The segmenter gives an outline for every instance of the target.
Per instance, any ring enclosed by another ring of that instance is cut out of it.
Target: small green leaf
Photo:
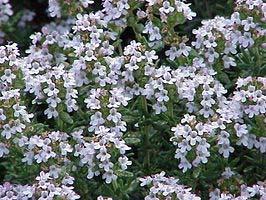
[[[117,169],[116,174],[117,176],[122,177],[128,177],[126,178],[130,177],[133,177],[134,175],[134,174],[128,171],[118,170]]]
[[[37,124],[32,125],[32,127],[34,131],[39,133],[42,132],[50,126],[41,123],[37,123]]]
[[[178,24],[184,24],[186,20],[183,14],[181,13],[175,13],[175,14],[168,17],[168,23],[169,27],[173,27],[172,28]]]
[[[201,172],[201,168],[199,167],[195,169],[193,173],[193,177],[196,178],[198,178],[200,176]]]
[[[60,112],[59,117],[65,122],[69,124],[73,124],[73,120],[70,115],[66,112],[62,112],[64,111]]]
[[[144,29],[144,25],[140,23],[139,23],[135,25],[136,30],[140,33],[142,33]]]
[[[126,138],[124,139],[127,144],[137,144],[141,142],[142,141],[138,138]]]
[[[161,19],[160,19],[156,17],[154,17],[152,23],[153,21],[153,25],[155,25],[155,26],[160,28],[160,30],[163,26],[163,23],[162,23]]]

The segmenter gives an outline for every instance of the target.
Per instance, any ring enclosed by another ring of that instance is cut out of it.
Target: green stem
[[[143,96],[141,96],[141,106],[145,116],[147,116],[149,114],[148,111],[147,101],[145,97]]]
[[[173,118],[174,117],[173,110],[173,103],[170,98],[168,105],[168,112],[170,117]]]
[[[144,160],[143,165],[145,169],[149,169],[150,165],[150,143],[149,126],[151,125],[145,124],[143,128],[143,136],[144,146],[143,144],[144,150]],[[149,114],[148,111],[147,101],[145,97],[143,95],[141,98],[141,106],[144,113],[144,117],[145,119],[148,115]]]
[[[149,138],[150,140],[149,135],[149,128],[147,124],[144,128],[144,146],[145,152],[144,163],[144,167],[147,169],[149,169],[150,165],[150,143]]]

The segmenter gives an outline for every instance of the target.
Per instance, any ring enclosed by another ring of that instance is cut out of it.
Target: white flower
[[[182,55],[186,56],[187,57],[188,56],[190,51],[191,51],[191,47],[185,45],[187,44],[183,43],[180,43],[179,46],[179,50],[178,48],[177,55],[178,57]]]
[[[154,27],[152,30],[151,32],[150,30],[150,34],[149,39],[151,41],[157,40],[161,40],[162,37],[160,33],[160,29],[158,27]]]
[[[224,172],[222,174],[223,178],[228,179],[234,175],[236,174],[231,170],[231,168],[230,167],[226,167]]]
[[[207,118],[214,115],[214,111],[208,106],[207,105],[203,107],[199,112],[199,113],[205,117],[206,118]]]
[[[160,33],[160,29],[157,27],[153,25],[151,21],[149,21],[146,25],[143,31],[143,33],[145,33],[149,34],[149,39],[150,41],[161,40],[162,37]]]
[[[60,91],[56,88],[54,83],[50,83],[48,86],[48,88],[46,88],[43,90],[45,94],[46,93],[49,97],[53,96],[57,96],[57,95],[59,92]]]
[[[160,114],[160,113],[168,111],[167,110],[167,108],[162,102],[158,102],[151,107],[154,109],[156,114]]]
[[[210,48],[213,47],[213,48],[217,47],[217,44],[215,40],[217,39],[213,36],[209,36],[208,39],[203,42],[203,43],[206,48]]]
[[[242,125],[238,123],[237,122],[234,126],[235,131],[236,129],[236,134],[238,137],[242,137],[244,135],[248,134],[248,132],[246,124],[242,124]]]
[[[5,69],[4,74],[5,75],[1,76],[1,80],[4,81],[5,81],[10,84],[12,83],[12,80],[16,78],[16,75],[12,73],[13,72],[9,69]]]
[[[6,115],[5,117],[4,111],[1,107],[0,109],[0,120],[2,121],[6,120]]]
[[[245,20],[244,21],[243,19],[241,24],[244,26],[244,30],[247,31],[249,31],[252,27],[253,29],[257,26],[256,25],[253,21],[253,17],[249,17]]]
[[[160,91],[156,93],[155,92],[155,97],[156,97],[158,102],[162,102],[165,101],[165,102],[169,101],[169,97],[167,96],[168,92],[167,90],[162,90]]]
[[[187,171],[187,170],[192,168],[192,166],[186,158],[182,158],[180,161],[180,164],[178,166],[181,170],[182,168],[182,171],[183,173]]]
[[[104,136],[108,135],[108,134],[110,130],[110,129],[103,126],[99,126],[98,130],[95,131],[95,134],[99,136]]]
[[[46,99],[46,101],[51,107],[56,108],[57,107],[57,103],[58,105],[61,101],[61,100],[58,96],[57,98],[57,94],[56,96],[55,94],[51,96]]]
[[[32,151],[28,151],[30,152],[25,152],[24,154],[24,158],[22,158],[22,162],[24,162],[28,164],[28,165],[32,165],[34,158],[34,152]]]
[[[93,4],[94,2],[94,0],[79,0],[81,3],[83,7],[87,8],[89,4]]]
[[[4,143],[0,143],[0,158],[4,156],[5,155],[9,154],[9,151]]]
[[[228,144],[222,144],[221,146],[220,144],[219,153],[223,155],[224,158],[228,158],[230,153],[233,153],[234,152],[234,148],[232,147]]]
[[[214,191],[210,192],[209,196],[210,198],[210,200],[219,200],[220,198],[220,191],[217,187]]]
[[[260,137],[258,144],[259,144],[257,148],[259,149],[261,153],[265,153],[266,151],[266,137]]]
[[[207,58],[210,63],[212,63],[216,60],[215,59],[219,57],[219,55],[212,46],[210,49],[209,47],[206,53],[205,54],[206,59]]]
[[[110,113],[107,117],[107,120],[112,121],[115,123],[118,123],[116,122],[120,121],[122,115],[118,112],[117,111],[115,108],[111,108],[113,109],[110,109]]]
[[[98,195],[97,200],[114,200],[112,198],[108,197],[99,196]]]
[[[169,59],[173,61],[173,59],[174,61],[177,56],[178,58],[178,53],[176,52],[178,52],[176,47],[171,47],[170,49],[165,52],[165,54],[168,58],[169,56]]]
[[[13,129],[11,128],[9,124],[5,124],[4,126],[3,124],[3,129],[1,133],[1,135],[7,139],[10,139],[13,133],[14,134],[15,133]]]
[[[67,154],[72,152],[73,150],[72,146],[66,142],[60,142],[59,146],[61,151],[61,155],[66,156]]]
[[[132,165],[132,161],[129,161],[127,157],[125,156],[121,157],[120,156],[118,160],[121,166],[122,171],[123,170],[125,170],[129,167],[126,166],[131,165]]]
[[[26,125],[22,124],[19,119],[15,120],[13,123],[13,127],[12,128],[14,133],[19,132],[20,134],[23,130],[24,129],[26,128]]]
[[[138,18],[141,19],[146,18],[147,17],[147,13],[145,11],[139,10],[138,9],[137,14]]]
[[[178,12],[182,12],[184,15],[188,20],[192,20],[192,18],[196,16],[196,13],[191,10],[189,6],[192,4],[187,4],[182,1],[178,0],[176,0],[175,3],[176,9]]]
[[[117,176],[112,172],[114,171],[110,170],[106,172],[102,175],[102,178],[106,180],[104,181],[108,184],[117,179]]]
[[[157,0],[144,0],[147,1],[149,4],[149,6],[152,6],[157,3]]]
[[[228,41],[225,43],[225,47],[224,52],[226,54],[233,53],[231,54],[236,54],[237,52],[236,47],[237,49],[236,44],[234,44],[229,41]]]
[[[232,57],[230,57],[226,55],[224,55],[222,59],[223,59],[224,63],[224,67],[226,68],[230,68],[230,66],[234,66],[232,67],[236,66],[235,59]]]
[[[57,110],[53,107],[52,108],[51,106],[47,108],[44,112],[45,116],[46,114],[48,119],[54,118],[57,118],[59,114],[58,114]]]
[[[197,135],[199,134],[195,131],[191,131],[187,137],[186,138],[187,141],[191,143],[190,144],[191,146],[195,146],[196,144],[196,142],[200,142],[201,141],[201,137]]]
[[[153,50],[151,51],[145,51],[145,55],[148,62],[149,63],[153,63],[153,60],[157,60],[158,58],[158,56],[157,56],[155,51]]]
[[[59,2],[56,0],[49,0],[49,4],[47,5],[49,5],[48,10],[51,17],[56,17],[60,18],[61,16],[61,8]]]
[[[253,40],[250,32],[245,32],[244,35],[239,38],[239,43],[240,43],[242,47],[246,48],[252,46],[253,46],[254,42],[254,40]]]
[[[164,1],[163,3],[163,7],[159,8],[159,10],[161,13],[165,13],[168,14],[174,11],[175,10],[174,7],[171,6],[169,1]]]
[[[232,23],[241,24],[240,13],[238,12],[234,12],[231,16],[231,21]]]

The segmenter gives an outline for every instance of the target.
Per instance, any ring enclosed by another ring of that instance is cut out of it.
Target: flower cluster
[[[160,174],[156,174],[151,176],[143,177],[145,178],[140,178],[141,184],[141,186],[149,186],[151,185],[148,196],[145,197],[145,200],[153,200],[161,198],[159,197],[166,199],[174,199],[174,198],[186,200],[192,199],[195,200],[200,200],[201,198],[196,196],[196,195],[191,193],[191,188],[188,188],[183,185],[178,184],[178,180],[172,177],[165,177],[165,172],[161,172]]]
[[[73,184],[73,180],[74,178],[66,174],[65,176],[59,178],[59,172],[55,170],[51,170],[46,173],[43,171],[40,172],[39,176],[36,177],[36,183],[32,185],[13,185],[7,182],[0,186],[0,195],[1,199],[5,200],[12,199],[19,199],[28,200],[32,199],[45,200],[49,199],[62,198],[68,200],[73,200],[81,198],[72,190],[74,189]]]
[[[102,184],[95,193],[98,200],[131,198],[121,190],[131,193],[136,187],[135,181],[140,180],[142,186],[149,186],[149,191],[144,200],[171,199],[200,200],[200,192],[192,193],[192,188],[179,184],[179,180],[174,177],[166,177],[164,172],[149,176],[144,175],[149,169],[158,171],[159,166],[150,167],[150,156],[156,149],[159,142],[167,143],[167,148],[161,148],[158,157],[165,154],[165,149],[170,148],[171,156],[178,159],[178,173],[188,176],[186,171],[202,170],[201,166],[210,164],[209,160],[215,155],[218,159],[224,160],[222,178],[228,180],[236,174],[227,165],[238,147],[262,155],[266,153],[265,119],[266,107],[266,80],[264,76],[265,64],[262,59],[265,48],[265,17],[266,4],[261,0],[237,0],[235,11],[229,18],[221,17],[203,21],[201,26],[193,30],[195,39],[190,39],[177,33],[175,27],[193,19],[197,14],[190,9],[190,4],[179,0],[103,0],[99,10],[92,8],[97,2],[89,0],[69,1],[49,0],[48,13],[59,21],[48,23],[39,31],[30,36],[31,43],[25,55],[21,57],[15,42],[0,46],[0,158],[9,159],[21,157],[13,161],[38,169],[38,173],[30,185],[19,185],[7,183],[0,185],[0,199],[78,199],[90,194],[85,188],[80,196],[74,187],[76,180],[77,186],[85,180],[95,188]],[[243,185],[238,190],[242,193],[239,197],[227,191],[217,189],[210,193],[210,199],[248,199],[258,195],[265,199],[265,184],[259,183],[250,187]],[[12,12],[8,0],[0,1],[0,16],[0,23],[7,21]],[[239,63],[253,63],[260,68],[244,76]],[[33,11],[25,10],[18,24],[21,28],[36,15]],[[132,29],[132,39],[125,40],[123,34]],[[134,174],[130,171],[138,167],[143,168]],[[105,189],[109,191],[104,194],[100,192]],[[197,171],[191,175],[197,178]],[[75,13],[67,17],[66,13]],[[145,155],[143,160],[138,155]],[[119,191],[118,183],[123,188]],[[157,160],[156,165],[162,165]]]
[[[9,2],[9,0],[1,0],[0,3],[0,8],[1,12],[0,17],[0,23],[2,24],[4,22],[8,21],[9,17],[13,14],[12,8]]]
[[[69,6],[69,7],[74,6],[76,5],[74,4],[78,4],[85,8],[86,8],[90,7],[88,6],[94,3],[94,0],[78,0],[78,2],[73,2],[73,5],[71,5],[71,1],[66,1],[62,3],[61,1],[57,0],[48,0],[48,12],[51,18],[52,17],[61,18],[62,16],[62,8],[64,5],[65,4]]]
[[[36,13],[30,10],[26,9],[23,11],[23,14],[18,23],[18,27],[21,27],[22,28],[26,26],[26,23],[31,22],[34,18],[36,15]]]
[[[210,196],[210,200],[246,200],[251,199],[255,197],[259,197],[262,200],[266,197],[265,183],[259,182],[261,183],[256,184],[252,186],[241,185],[241,194],[238,196],[226,193],[221,193],[219,188],[218,190],[218,188],[211,192],[209,196]]]
[[[9,142],[14,135],[20,135],[26,127],[26,125],[30,123],[33,116],[33,114],[29,114],[26,109],[21,99],[21,92],[19,88],[19,84],[17,80],[17,76],[19,76],[20,72],[18,68],[19,62],[18,55],[19,57],[19,53],[16,43],[6,45],[1,47],[1,58],[0,63],[5,65],[8,67],[1,68],[0,75],[0,101],[1,105],[0,112],[0,139],[1,137],[0,146],[1,146],[0,153],[0,157],[6,156],[9,152],[8,147]]]
[[[13,13],[13,12],[11,4],[10,5],[9,0],[1,0],[0,3],[0,29],[9,19],[11,15],[12,17]],[[3,41],[3,37],[5,36],[5,34],[1,29],[0,31],[0,43],[4,42]]]

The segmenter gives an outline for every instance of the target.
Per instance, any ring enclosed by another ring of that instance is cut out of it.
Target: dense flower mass
[[[177,28],[192,23],[196,15],[189,2],[178,0],[103,0],[98,2],[89,0],[62,1],[58,0],[49,0],[47,11],[50,19],[55,19],[30,36],[31,43],[25,52],[19,51],[17,43],[5,40],[5,33],[0,29],[1,46],[0,47],[0,169],[5,169],[3,183],[0,182],[0,199],[37,200],[64,199],[72,200],[83,199],[110,200],[115,199],[138,199],[153,200],[166,199],[195,200],[205,199],[218,200],[229,200],[266,199],[266,177],[265,172],[260,173],[265,166],[266,140],[266,87],[265,40],[266,4],[261,0],[235,0],[234,11],[230,16],[219,16],[203,21],[200,27],[193,29],[190,37],[178,33]],[[5,25],[13,14],[12,6],[8,0],[0,0],[0,28]],[[24,8],[16,25],[22,29],[38,15],[33,11]]]
[[[148,196],[145,197],[145,200],[156,199],[156,196],[160,197],[160,195],[167,199],[170,199],[175,197],[178,199],[189,199],[200,200],[200,198],[195,195],[190,193],[191,188],[187,188],[184,186],[177,183],[179,181],[171,177],[169,178],[165,177],[165,172],[161,172],[160,174],[156,174],[151,177],[150,176],[143,178],[140,179],[141,183],[141,187],[142,186],[148,185],[152,183],[153,187],[150,188],[150,192]]]

